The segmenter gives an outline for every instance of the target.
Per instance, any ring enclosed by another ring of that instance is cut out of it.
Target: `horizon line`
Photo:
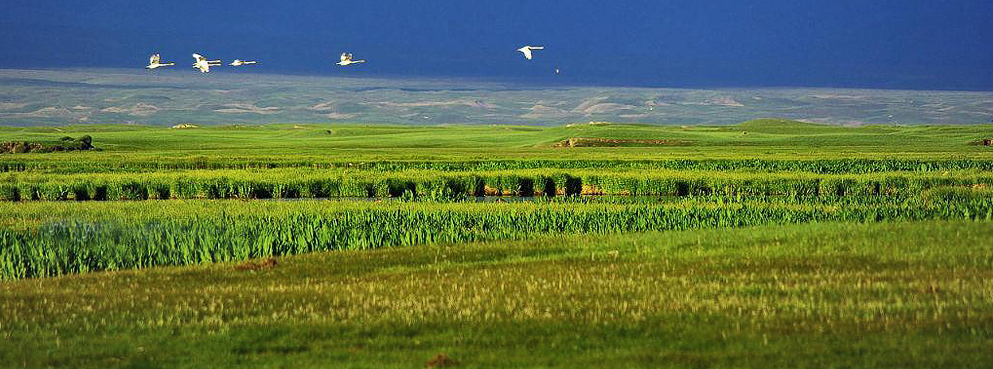
[[[791,85],[692,85],[688,84],[667,86],[659,85],[607,84],[593,82],[582,82],[573,80],[549,83],[549,79],[558,77],[547,77],[536,81],[534,76],[509,77],[505,76],[434,75],[399,75],[387,73],[375,73],[361,72],[357,75],[339,75],[308,72],[264,71],[240,71],[235,74],[224,73],[225,69],[219,69],[224,76],[243,75],[254,75],[284,77],[311,77],[331,79],[384,80],[430,81],[435,82],[467,80],[477,83],[511,84],[533,83],[547,88],[535,87],[535,91],[552,87],[565,88],[618,88],[676,90],[787,90],[794,89],[853,90],[876,91],[901,91],[916,92],[929,91],[944,92],[993,93],[993,89],[936,88],[932,89],[870,87],[844,86]],[[203,75],[191,69],[168,69],[160,71],[148,71],[142,68],[100,67],[53,67],[29,69],[19,68],[9,68],[0,66],[0,72],[104,72],[111,73],[130,72],[134,74],[155,75],[152,73],[173,73],[179,71],[189,75]]]

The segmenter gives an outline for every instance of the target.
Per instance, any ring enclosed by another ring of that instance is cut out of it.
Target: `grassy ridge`
[[[0,361],[16,367],[71,366],[256,367],[347,366],[361,368],[419,367],[439,353],[446,353],[465,367],[782,367],[805,368],[842,367],[982,367],[992,361],[993,309],[991,228],[971,222],[915,222],[860,224],[832,223],[603,236],[544,237],[536,240],[313,254],[281,259],[274,269],[239,272],[230,263],[109,273],[0,283]]]
[[[762,119],[729,126],[680,126],[617,124],[575,124],[553,127],[494,125],[395,126],[387,125],[285,125],[209,126],[192,129],[174,129],[150,126],[92,125],[56,127],[0,127],[0,141],[21,140],[40,140],[72,134],[90,134],[99,142],[104,142],[103,149],[113,152],[129,152],[183,150],[267,150],[296,149],[308,154],[316,149],[443,148],[474,147],[482,149],[505,148],[548,148],[569,138],[592,138],[670,140],[688,141],[699,147],[724,147],[779,146],[818,147],[832,152],[842,147],[876,147],[871,151],[969,151],[968,143],[988,135],[993,124],[918,126],[873,125],[857,127],[817,124],[775,119]]]
[[[733,227],[773,223],[800,223],[834,221],[876,222],[881,221],[947,219],[993,220],[993,197],[951,193],[902,201],[864,199],[820,200],[767,199],[738,201],[691,199],[658,204],[524,203],[340,203],[332,202],[282,203],[204,202],[76,203],[36,203],[0,205],[0,212],[6,214],[0,234],[0,279],[53,276],[90,271],[138,268],[162,265],[183,265],[330,250],[363,249],[441,243],[457,243],[483,240],[522,239],[545,234],[577,233],[594,234]]]

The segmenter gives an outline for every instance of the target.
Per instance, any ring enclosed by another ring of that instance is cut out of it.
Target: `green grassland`
[[[93,136],[94,151],[0,154],[0,362],[27,367],[190,367],[221,366],[418,367],[441,352],[467,367],[978,367],[991,360],[993,295],[989,285],[993,237],[993,148],[981,143],[993,135],[993,125],[904,126],[878,125],[850,127],[767,119],[726,126],[662,126],[598,123],[553,126],[410,126],[335,124],[206,126],[180,129],[137,125],[103,125],[0,127],[0,141],[50,142],[65,136]],[[275,267],[257,260],[276,257]]]
[[[993,339],[992,228],[989,223],[930,221],[864,224],[829,223],[604,236],[541,237],[530,241],[474,243],[325,253],[283,258],[271,269],[240,270],[230,263],[25,280],[0,283],[0,361],[12,366],[41,367],[420,367],[441,352],[465,367],[817,367],[983,367],[993,359],[989,347]]]
[[[99,152],[0,157],[0,165],[13,163],[45,163],[53,167],[58,163],[84,161],[95,166],[132,162],[180,163],[209,165],[261,165],[307,166],[323,163],[377,161],[558,160],[773,159],[785,160],[802,159],[808,160],[861,158],[930,159],[972,158],[991,160],[993,148],[969,144],[993,134],[993,125],[925,126],[882,126],[845,127],[776,120],[758,120],[730,126],[668,126],[605,124],[578,124],[554,127],[489,125],[481,126],[293,125],[233,126],[206,126],[187,129],[141,126],[0,127],[0,141],[51,141],[63,136],[91,135]],[[592,138],[679,140],[688,144],[641,147],[617,147],[607,150],[597,147],[553,147],[558,143],[576,137]]]

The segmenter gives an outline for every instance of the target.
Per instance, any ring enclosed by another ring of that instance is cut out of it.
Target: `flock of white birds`
[[[209,60],[196,52],[191,55],[194,59],[193,68],[200,70],[201,73],[208,73],[211,67],[216,67],[224,65],[221,60]],[[162,63],[160,54],[152,54],[149,59],[149,64],[145,68],[150,70],[175,65],[174,62]],[[343,52],[340,56],[340,61],[336,64],[342,66],[366,62],[366,60],[354,60],[352,53]],[[516,50],[523,54],[526,59],[531,60],[533,56],[532,52],[535,50],[543,50],[544,46],[534,46],[526,45]],[[227,65],[236,66],[254,65],[260,63],[257,61],[248,61],[236,59]],[[560,73],[557,68],[554,73]]]

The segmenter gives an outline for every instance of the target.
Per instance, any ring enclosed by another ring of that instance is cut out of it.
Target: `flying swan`
[[[233,66],[238,66],[249,65],[258,64],[258,61],[245,61],[238,59],[236,59],[228,65]]]
[[[210,71],[210,67],[214,66],[218,66],[222,65],[222,60],[208,60],[200,54],[194,53],[192,55],[195,60],[193,67],[200,70],[203,73],[207,73]]]
[[[336,63],[337,64],[343,66],[345,66],[356,63],[362,63],[366,61],[367,60],[353,60],[352,54],[346,52],[341,54],[340,58],[340,62]]]
[[[516,50],[524,54],[525,58],[529,60],[533,59],[532,58],[532,51],[535,50],[542,50],[545,48],[542,46],[525,46]]]
[[[149,65],[144,68],[151,70],[161,67],[172,66],[176,63],[169,62],[171,63],[160,63],[160,54],[152,54],[149,59]]]

